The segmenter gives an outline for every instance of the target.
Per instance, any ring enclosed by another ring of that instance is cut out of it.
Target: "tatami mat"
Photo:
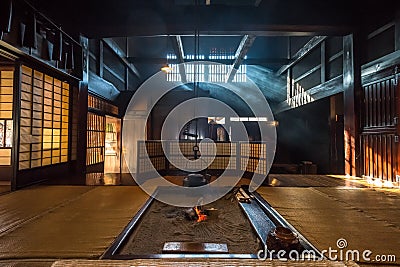
[[[385,193],[376,191],[372,189],[308,188],[296,188],[284,187],[278,188],[264,187],[257,190],[280,214],[321,251],[330,248],[340,250],[337,245],[338,239],[346,239],[347,245],[342,251],[357,250],[361,253],[366,250],[372,250],[372,258],[377,255],[383,255],[388,256],[395,255],[398,263],[400,263],[400,226],[399,222],[400,210],[393,207],[400,205],[400,196],[387,197]]]
[[[75,186],[40,186],[38,187],[33,187],[17,191],[0,196],[0,240],[1,242],[1,237],[14,228],[35,218],[50,212],[54,209],[60,206],[65,205],[91,190],[95,187]]]
[[[170,266],[242,266],[355,266],[334,262],[308,262],[304,263],[264,262],[249,260],[231,260],[201,259],[116,261],[88,261],[88,259],[98,259],[111,244],[149,197],[138,186],[38,186],[2,195],[0,195],[0,267],[8,266],[13,267],[25,266],[30,267],[48,267],[58,259],[54,266]],[[332,248],[337,249],[336,241],[340,238],[346,239],[348,245],[345,249],[371,250],[374,255],[395,255],[399,260],[400,234],[400,195],[398,190],[379,190],[368,188],[360,188],[356,185],[344,188],[340,181],[318,177],[315,183],[322,185],[317,187],[261,187],[258,191],[280,214],[320,250]],[[312,177],[299,177],[300,180],[312,180]],[[286,180],[287,186],[296,176]],[[275,177],[283,181],[286,177]]]
[[[52,265],[56,260],[56,259],[50,260],[52,259],[21,259],[19,260],[0,260],[0,267],[51,267]]]
[[[0,239],[0,259],[65,258],[99,258],[102,254],[120,233],[148,198],[148,196],[137,187],[133,186],[115,187],[77,187],[55,186],[56,187],[33,188],[28,191],[23,190],[0,197],[0,202],[5,204],[8,209],[1,209],[2,215],[8,220],[13,219],[16,223],[12,229],[4,232]],[[28,223],[25,223],[27,218],[31,218]],[[6,196],[7,201],[3,201]],[[25,195],[29,193],[30,197]],[[34,199],[42,199],[42,201]]]
[[[0,194],[3,194],[11,191],[11,186],[7,185],[0,185]]]
[[[365,181],[355,177],[348,177],[337,175],[311,175],[289,174],[269,174],[266,180],[267,184],[274,187],[365,187]]]

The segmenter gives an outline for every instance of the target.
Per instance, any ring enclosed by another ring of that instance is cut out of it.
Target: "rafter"
[[[140,78],[140,74],[136,67],[133,64],[133,62],[129,62],[131,61],[127,60],[127,56],[126,54],[113,39],[109,38],[104,38],[102,39],[104,43],[105,44],[106,44],[126,65],[138,78]]]
[[[235,54],[235,58],[230,70],[227,74],[226,78],[226,82],[231,82],[234,78],[241,64],[242,64],[245,57],[248,51],[252,45],[256,37],[257,36],[249,35],[245,35],[242,39]]]
[[[290,60],[286,58],[248,58],[243,60],[242,64],[253,65],[272,64],[276,64],[283,65],[287,64],[291,61]],[[165,63],[165,58],[147,57],[128,57],[127,59],[128,61],[133,63],[150,64],[161,64]],[[233,61],[233,59],[212,59],[213,62],[217,62],[218,63],[231,65]],[[168,62],[172,64],[180,64],[181,62],[177,59],[169,59]],[[193,59],[186,59],[185,62],[191,62],[196,61]]]
[[[298,51],[296,53],[291,60],[289,64],[283,66],[278,70],[277,75],[280,75],[287,71],[288,69],[298,62],[308,54],[327,38],[327,36],[315,36],[308,42]]]
[[[185,55],[182,41],[180,35],[176,35],[178,36],[171,37],[174,39],[174,43],[173,47],[179,63],[179,72],[181,77],[181,81],[184,83],[188,82],[187,81],[187,79],[184,65],[183,64],[185,61]]]

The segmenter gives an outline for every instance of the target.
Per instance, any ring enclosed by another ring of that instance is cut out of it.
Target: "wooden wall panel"
[[[399,86],[397,85],[394,77],[391,76],[364,86],[363,113],[363,121],[361,137],[363,168],[363,175],[372,178],[378,178],[396,183],[396,175],[400,173],[399,167],[400,157],[399,159],[398,139],[399,127],[396,121],[399,116],[399,112],[398,107],[400,103],[398,98],[399,94]]]

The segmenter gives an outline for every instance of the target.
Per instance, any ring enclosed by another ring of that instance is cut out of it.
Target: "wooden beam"
[[[185,61],[185,55],[182,41],[180,35],[178,35],[174,37],[175,41],[174,49],[177,56],[178,62],[179,60],[179,72],[181,77],[181,81],[184,83],[187,83],[187,78],[186,74],[185,67],[183,64]]]
[[[262,1],[263,0],[255,0],[255,4],[254,4],[257,8],[259,6]]]
[[[77,134],[78,132],[77,145],[77,172],[83,175],[86,171],[87,139],[87,133],[86,129],[87,129],[88,98],[88,82],[81,81],[83,82],[79,82],[78,99],[78,103],[73,103],[78,105],[78,129]]]
[[[277,105],[274,111],[275,114],[278,114],[288,110],[290,110],[327,97],[334,95],[338,93],[343,92],[343,80],[342,75],[328,81],[324,83],[314,87],[302,93],[293,96],[285,101],[282,102]]]
[[[248,51],[254,42],[254,41],[256,37],[252,35],[245,35],[242,39],[236,51],[234,61],[231,67],[229,72],[227,74],[226,78],[226,82],[231,82],[234,78],[240,66],[243,62],[246,55]]]
[[[119,94],[120,94],[120,90],[117,89],[114,84],[100,77],[93,72],[89,71],[89,75],[88,92],[98,95],[102,97],[111,101],[115,101]]]
[[[321,65],[318,65],[313,68],[309,70],[303,74],[301,75],[297,78],[293,80],[294,85],[295,84],[307,77],[313,73],[319,70],[320,68],[321,70]]]
[[[254,6],[254,0],[251,6],[226,6],[222,9],[220,5],[185,6],[183,13],[182,6],[170,5],[166,8],[151,8],[158,16],[149,16],[144,20],[140,14],[141,8],[133,9],[120,9],[114,16],[110,16],[106,9],[99,11],[96,17],[88,21],[78,17],[74,24],[80,25],[80,31],[90,38],[97,37],[139,36],[141,35],[176,34],[180,35],[193,33],[193,24],[201,33],[248,34],[256,33],[270,36],[295,34],[324,35],[341,35],[350,33],[357,24],[354,18],[354,11],[350,8],[342,8],[338,5],[333,5],[328,9],[322,5],[311,9],[301,9],[305,12],[276,12],[276,10],[286,10],[285,1],[274,1],[277,7],[271,8],[262,2],[258,7]],[[303,7],[300,3],[294,2],[295,6]],[[199,20],[196,24],[196,18],[208,18]],[[222,24],[220,18],[224,18]],[[130,18],[127,24],[127,17]],[[159,23],[161,19],[164,23]]]
[[[278,70],[277,75],[281,75],[298,62],[314,49],[320,44],[328,37],[326,36],[315,36],[308,42],[298,51],[296,53],[292,59],[290,63],[282,67]]]
[[[13,111],[13,133],[12,137],[13,141],[12,158],[12,164],[11,190],[13,191],[17,190],[17,185],[18,183],[17,178],[18,174],[20,145],[20,133],[21,111],[20,113],[21,107],[21,76],[22,78],[21,71],[21,65],[16,65],[14,72],[14,83],[13,85],[15,89],[13,95],[13,104],[14,102]]]
[[[125,84],[125,77],[127,75],[124,75],[124,77],[122,77],[114,71],[114,69],[105,64],[103,64],[103,73],[104,75],[104,70],[108,71],[109,73],[122,83]],[[101,78],[103,78],[102,76]]]
[[[124,76],[125,80],[125,91],[128,91],[129,89],[130,84],[129,81],[130,70],[128,66],[126,65],[124,70],[125,70]],[[129,41],[128,37],[125,37],[126,57],[129,55]]]
[[[329,63],[333,61],[342,56],[343,56],[343,52],[342,50],[340,51],[329,58],[328,61]]]
[[[89,42],[88,38],[85,37],[81,35],[80,38],[80,42],[82,49],[82,60],[83,58],[82,67],[82,82],[87,84],[89,79],[89,67],[90,57]]]
[[[293,95],[293,86],[294,82],[293,84],[292,73],[292,69],[289,69],[287,73],[287,83],[286,87],[287,95],[286,99],[290,99]]]
[[[12,61],[15,61],[19,58],[13,54],[8,52],[5,50],[3,50],[1,45],[6,42],[0,40],[0,56],[1,56],[8,59]]]
[[[175,39],[177,47],[177,54],[178,60],[181,62],[179,63],[184,63],[185,59],[185,57],[183,45],[181,38],[181,37],[182,36],[178,35],[174,37],[176,38]]]
[[[327,63],[326,58],[326,41],[325,41],[321,43],[321,77],[320,79],[321,83],[322,83],[326,82],[326,72],[327,68],[326,67]]]
[[[362,96],[361,75],[360,52],[360,47],[361,43],[360,38],[357,34],[351,34],[343,37],[343,50],[344,54],[343,63],[343,86],[344,108],[344,132],[345,154],[345,174],[353,176],[362,176],[361,169],[362,164],[360,155],[361,155],[359,138],[360,128],[359,124]]]
[[[375,60],[363,65],[362,68],[362,85],[364,86],[370,83],[386,77],[393,74],[393,66],[400,64],[400,50],[396,51]]]
[[[112,50],[121,60],[129,69],[132,73],[133,73],[139,78],[140,78],[140,74],[139,72],[133,64],[133,63],[128,61],[126,53],[122,50],[114,40],[110,38],[103,38],[102,41],[106,44],[108,48]]]
[[[400,50],[400,11],[397,11],[395,18],[395,46],[395,50]]]
[[[391,23],[386,24],[374,31],[369,34],[368,34],[367,38],[368,40],[373,38],[379,35],[385,31],[395,26],[395,23],[393,22],[389,22]]]
[[[242,64],[251,65],[274,64],[278,64],[280,65],[289,63],[289,59],[285,58],[248,58],[243,60]],[[166,58],[157,58],[137,57],[127,57],[127,62],[132,62],[144,64],[162,64],[166,62]],[[213,62],[217,62],[218,63],[232,65],[234,60],[230,59],[212,59]],[[180,63],[179,59],[170,59],[169,58],[168,63],[175,64],[180,64]],[[185,62],[192,62],[197,60],[186,59]],[[204,59],[207,60],[209,59]]]
[[[98,44],[99,45],[98,49],[99,48],[97,57],[98,59],[98,63],[97,68],[98,66],[97,73],[99,76],[99,77],[103,78],[104,64],[104,46],[102,41],[100,40]]]

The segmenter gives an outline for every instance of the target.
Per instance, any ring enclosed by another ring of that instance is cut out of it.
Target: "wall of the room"
[[[279,164],[300,164],[304,161],[310,161],[317,165],[317,169],[319,173],[329,173],[330,169],[330,130],[329,126],[330,108],[330,98],[326,98],[307,105],[279,114],[275,117],[279,124],[277,128],[277,150],[274,163]]]
[[[400,165],[400,154],[398,138],[400,128],[397,119],[400,114],[398,110],[400,89],[398,81],[398,67],[400,63],[400,16],[398,13],[396,17],[387,16],[386,21],[382,21],[367,29],[363,38],[361,48],[361,87],[358,93],[358,100],[360,104],[359,133],[359,152],[360,156],[359,171],[359,175],[369,179],[375,179],[379,181],[399,183]]]

